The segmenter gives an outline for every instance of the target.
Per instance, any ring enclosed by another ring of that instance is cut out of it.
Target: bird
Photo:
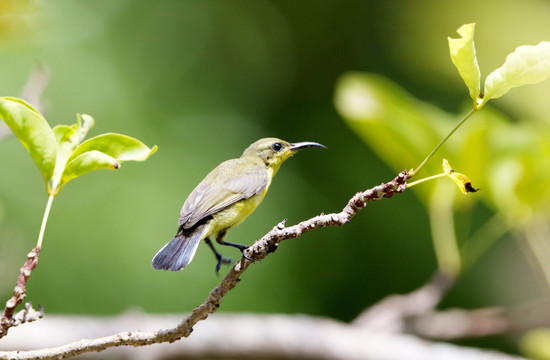
[[[243,222],[260,204],[270,186],[273,177],[277,172],[284,161],[300,150],[312,147],[327,148],[323,145],[315,142],[302,142],[292,143],[276,138],[263,138],[251,144],[239,158],[231,159],[223,162],[211,171],[194,189],[186,199],[181,209],[177,232],[173,239],[158,251],[152,260],[152,268],[175,271],[184,269],[192,260],[197,250],[200,241],[204,240],[214,253],[217,259],[216,272],[220,270],[221,264],[231,264],[232,260],[223,256],[215,248],[211,240],[213,238],[217,243],[238,248],[246,258],[245,251],[248,246],[230,242],[224,240],[228,231]]]

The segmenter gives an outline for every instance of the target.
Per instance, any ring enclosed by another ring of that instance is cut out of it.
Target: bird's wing
[[[239,167],[241,159],[233,159],[225,162],[221,164],[208,175],[193,191],[186,200],[182,208],[178,225],[182,225],[186,228],[190,228],[204,218],[214,214],[235,203],[241,200],[247,199],[263,191],[267,186],[269,181],[268,172],[263,164],[251,167],[247,166],[248,170],[234,175],[236,167]]]

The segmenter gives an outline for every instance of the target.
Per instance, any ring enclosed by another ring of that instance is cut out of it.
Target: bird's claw
[[[218,261],[216,267],[216,272],[218,273],[220,269],[222,264],[225,264],[230,265],[234,262],[233,259],[227,257],[221,256],[219,258],[218,256]]]
[[[244,258],[252,262],[253,264],[255,261],[255,260],[246,254],[246,250],[250,249],[248,247],[244,249],[242,249],[242,254]]]

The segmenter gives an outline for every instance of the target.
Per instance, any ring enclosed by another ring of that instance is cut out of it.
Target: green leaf
[[[57,153],[56,136],[42,115],[30,105],[24,101],[20,99],[9,97],[0,97],[0,116],[28,151],[36,164],[44,180],[48,186],[49,181],[53,175],[56,162]]]
[[[60,188],[69,181],[84,174],[94,170],[106,169],[110,169],[114,170],[119,168],[120,166],[116,159],[102,152],[95,150],[90,150],[79,155],[70,161],[65,168],[61,181]]]
[[[92,116],[84,114],[77,114],[77,122],[79,139],[79,143],[83,141],[87,134],[90,129],[95,125],[95,121]]]
[[[480,71],[476,56],[476,53],[474,41],[475,23],[470,24],[465,24],[456,31],[462,37],[459,39],[448,38],[451,59],[468,88],[470,95],[474,102],[474,107],[477,108],[478,98],[480,91]]]
[[[63,149],[61,151],[68,153],[70,155],[79,144],[77,130],[77,126],[73,125],[72,126],[64,125],[56,125],[53,129],[56,139],[58,146]]]
[[[550,329],[546,328],[537,328],[530,330],[521,338],[520,343],[520,348],[523,354],[527,356],[532,359],[543,360],[550,360]]]
[[[125,135],[113,133],[107,133],[95,137],[85,141],[76,149],[69,160],[70,161],[81,154],[88,151],[95,150],[100,151],[120,161],[144,161],[157,150],[156,146],[151,149],[137,139]]]
[[[156,146],[149,148],[137,139],[125,135],[110,133],[104,134],[82,142],[95,123],[94,119],[90,115],[77,114],[77,123],[72,125],[58,125],[52,129],[42,115],[30,105],[21,99],[6,97],[0,97],[0,116],[29,152],[39,169],[46,184],[48,194],[56,196],[64,185],[69,181],[90,171],[101,169],[118,169],[121,161],[144,161],[157,150]]]
[[[90,139],[85,141],[76,148],[67,161],[67,164],[63,172],[57,192],[69,181],[77,177],[94,170],[105,169],[118,169],[122,161],[144,161],[157,150],[157,147],[150,148],[135,138],[120,134],[108,133]]]
[[[448,130],[454,119],[438,109],[416,99],[399,86],[387,79],[375,74],[352,72],[341,75],[337,82],[334,102],[337,110],[350,128],[383,159],[396,170],[400,171],[420,163]],[[437,167],[433,166],[432,171],[437,171]]]
[[[56,137],[58,151],[57,156],[55,169],[53,175],[48,184],[49,186],[49,193],[53,193],[57,194],[61,188],[68,180],[63,178],[63,174],[67,165],[68,160],[85,137],[90,129],[95,123],[94,119],[90,116],[77,114],[77,123],[70,126],[64,125],[59,125],[53,128],[54,133]],[[77,176],[77,175],[71,177],[71,179]]]
[[[550,42],[542,42],[535,46],[520,46],[512,53],[508,55],[504,64],[489,75],[485,81],[485,85],[483,103],[491,99],[497,98],[505,94],[512,88],[528,84],[536,83],[544,80],[550,76]]]

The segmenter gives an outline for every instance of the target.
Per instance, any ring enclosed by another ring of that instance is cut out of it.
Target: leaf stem
[[[410,178],[414,177],[424,166],[446,141],[471,117],[478,109],[474,108],[447,134],[431,152],[422,162],[418,167],[410,172],[409,171],[410,177]]]
[[[442,177],[446,176],[448,175],[444,173],[440,173],[440,174],[435,175],[424,178],[421,179],[413,182],[407,183],[407,186],[405,187],[409,188],[413,186],[417,185],[426,181],[427,181]]]
[[[42,244],[44,236],[45,230],[49,215],[55,195],[51,194],[50,193],[48,200],[44,214],[42,222],[38,239],[37,244],[37,248],[41,249]]]

